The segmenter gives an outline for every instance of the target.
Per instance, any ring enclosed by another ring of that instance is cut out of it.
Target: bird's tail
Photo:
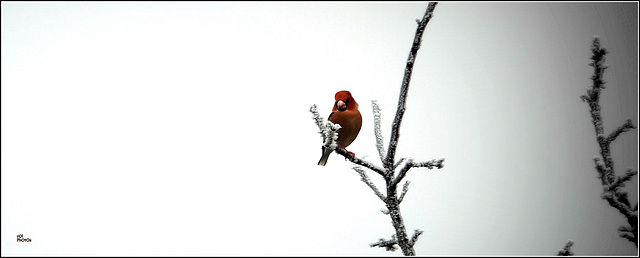
[[[327,161],[329,156],[333,150],[329,148],[327,148],[323,146],[322,149],[322,156],[318,163],[318,165],[322,166],[326,166],[325,165]]]

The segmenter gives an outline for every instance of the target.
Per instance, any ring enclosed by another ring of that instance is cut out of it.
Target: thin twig
[[[419,236],[423,233],[424,233],[424,231],[417,229],[414,232],[414,234],[409,242],[410,245],[413,246],[414,246],[417,241]]]
[[[573,256],[574,254],[570,249],[573,245],[574,244],[572,240],[569,240],[565,245],[563,248],[564,249],[559,249],[557,256]]]
[[[637,171],[633,169],[628,169],[626,173],[622,177],[618,176],[615,181],[611,184],[604,187],[604,191],[608,191],[616,189],[616,188],[623,187],[625,182],[630,181],[634,175],[637,175]]]
[[[402,162],[406,160],[406,158],[402,158],[396,162],[393,166],[392,170],[395,170]]]
[[[371,242],[370,247],[374,247],[377,246],[382,248],[382,247],[386,249],[386,251],[395,251],[397,248],[394,246],[399,243],[398,242],[395,235],[392,235],[392,238],[389,240],[387,240],[380,238],[378,242],[372,243]]]
[[[413,166],[413,161],[412,159],[408,159],[404,166],[400,170],[398,174],[391,184],[397,185],[406,175],[406,174]]]
[[[374,171],[384,177],[385,175],[385,170],[365,160],[356,157],[352,155],[344,149],[342,148],[337,148],[336,147],[335,152],[341,155],[353,163],[359,165],[366,167]]]
[[[410,183],[410,181],[406,181],[404,185],[403,186],[402,192],[400,194],[398,198],[398,203],[401,203],[404,197],[408,190],[408,187]]]
[[[397,176],[394,180],[393,183],[397,184],[398,183],[406,176],[406,174],[410,168],[417,167],[425,167],[429,169],[433,169],[434,167],[439,169],[443,167],[444,165],[443,166],[444,159],[433,160],[425,162],[414,162],[413,159],[409,159],[406,163],[405,165],[400,171]]]
[[[619,127],[607,137],[606,141],[610,143],[611,142],[617,138],[622,132],[626,132],[630,130],[631,129],[636,128],[632,123],[631,119],[626,119],[625,123]]]
[[[441,159],[437,159],[439,160],[434,159],[430,161],[422,162],[414,162],[412,163],[413,167],[425,167],[429,169],[433,169],[435,167],[439,169],[441,169],[444,165],[443,163],[445,159],[443,158]]]
[[[360,174],[361,178],[362,181],[369,186],[380,199],[384,202],[386,201],[386,197],[381,193],[375,185],[370,179],[367,175],[365,171],[360,167],[358,166],[353,167],[353,169]]]
[[[319,134],[321,134],[323,139],[323,142],[326,141],[326,137],[324,131],[324,120],[317,110],[317,107],[314,103],[310,108],[310,112],[312,113],[314,121],[315,122],[319,129]]]

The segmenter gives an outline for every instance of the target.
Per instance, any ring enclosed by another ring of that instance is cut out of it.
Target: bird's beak
[[[342,111],[343,111],[347,109],[347,105],[346,104],[343,100],[340,100],[336,102],[336,104],[337,110]]]

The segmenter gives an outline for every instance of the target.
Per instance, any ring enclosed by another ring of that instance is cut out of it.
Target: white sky
[[[209,255],[402,255],[367,246],[380,238],[389,238],[394,232],[389,217],[380,212],[384,205],[340,156],[333,154],[324,168],[316,165],[321,153],[321,140],[308,109],[314,103],[327,118],[337,90],[350,90],[359,103],[364,122],[360,135],[348,149],[378,165],[370,100],[378,100],[382,111],[382,130],[387,141],[406,61],[415,31],[415,18],[421,18],[428,3],[280,3],[156,2],[24,3],[2,2],[2,255],[181,255],[186,256]],[[425,230],[415,247],[417,255],[553,255],[572,238],[576,255],[637,255],[635,245],[617,236],[617,226],[626,225],[622,216],[599,197],[601,190],[592,159],[598,152],[587,104],[580,100],[590,82],[589,49],[594,34],[610,52],[601,104],[607,134],[629,117],[638,125],[638,3],[457,3],[441,2],[427,27],[414,69],[397,155],[423,160],[446,158],[443,170],[412,169],[407,177],[412,183],[401,207],[408,231]],[[638,129],[622,135],[611,145],[617,171],[638,167]],[[632,204],[638,201],[638,178],[627,184]],[[34,240],[30,243],[15,242],[18,233]],[[376,174],[369,173],[381,189],[384,181]]]

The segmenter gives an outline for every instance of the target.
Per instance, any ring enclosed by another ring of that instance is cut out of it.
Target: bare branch
[[[383,162],[384,163],[385,156],[384,152],[385,152],[384,148],[383,137],[381,131],[381,111],[376,100],[372,100],[372,107],[374,118],[374,132],[376,140],[376,146],[382,163]]]
[[[563,248],[564,249],[559,249],[557,256],[573,256],[574,254],[570,249],[573,245],[574,244],[572,240],[569,240]]]
[[[405,185],[404,183],[402,191],[400,194],[398,198],[398,203],[401,203],[404,197],[408,190],[408,187],[410,183],[410,181],[405,181]]]
[[[391,138],[388,147],[388,151],[384,162],[383,163],[384,167],[391,168],[395,159],[395,153],[398,142],[400,128],[403,116],[406,109],[406,102],[412,71],[416,56],[421,44],[423,34],[427,24],[433,16],[433,12],[438,2],[430,2],[428,6],[425,14],[417,28],[412,46],[408,58],[406,65],[399,98],[398,106],[392,126]]]
[[[370,179],[367,175],[366,172],[360,167],[356,166],[352,168],[361,175],[360,176],[362,181],[369,186],[380,199],[384,202],[386,201],[386,197],[381,193],[375,185]]]

